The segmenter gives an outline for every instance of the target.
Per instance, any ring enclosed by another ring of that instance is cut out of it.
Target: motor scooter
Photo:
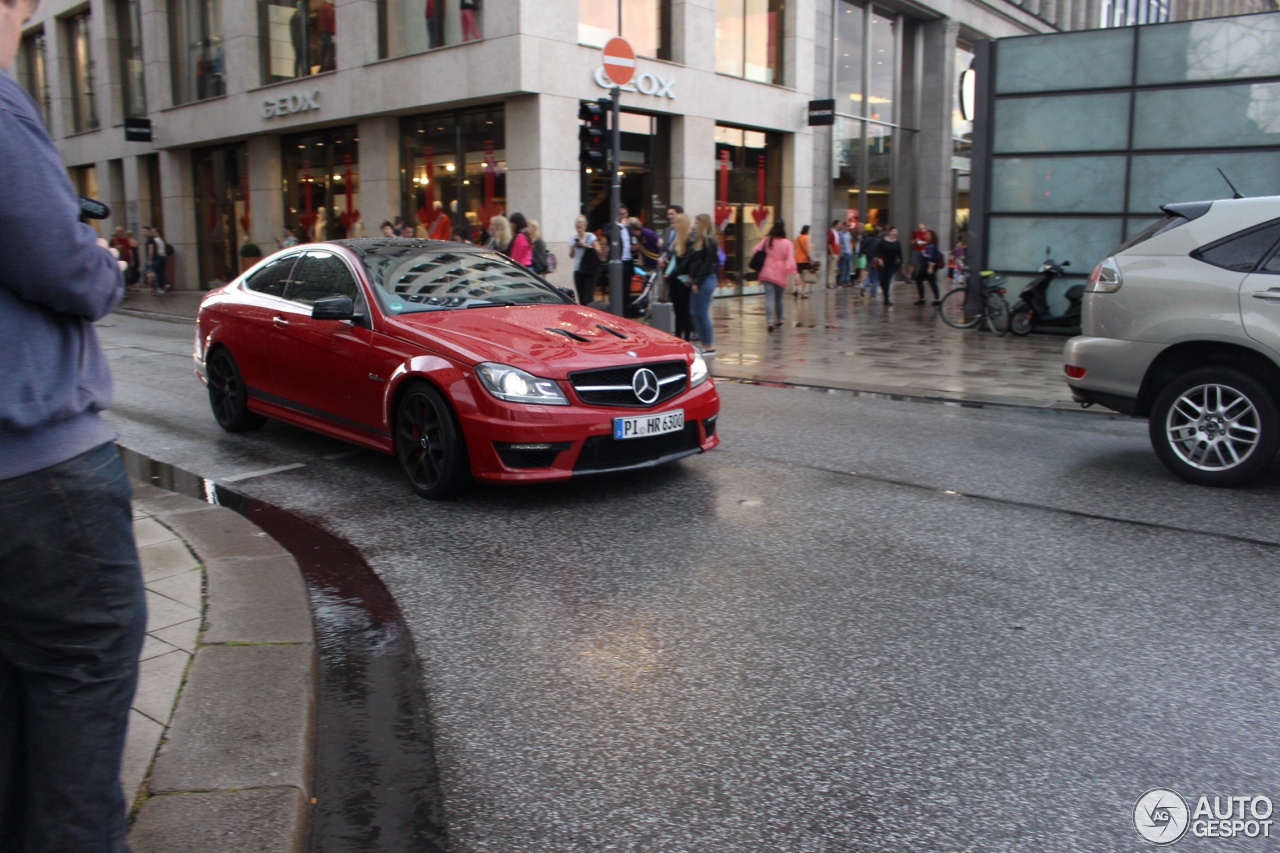
[[[1039,274],[1024,288],[1010,312],[1009,329],[1014,335],[1025,336],[1035,329],[1059,329],[1072,334],[1079,334],[1081,321],[1082,302],[1085,286],[1080,284],[1071,287],[1064,293],[1069,305],[1063,314],[1053,314],[1048,306],[1047,291],[1050,284],[1058,277],[1064,274],[1064,268],[1070,265],[1069,261],[1058,263],[1047,257],[1039,270]]]

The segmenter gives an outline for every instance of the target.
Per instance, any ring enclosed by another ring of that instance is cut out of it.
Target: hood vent
[[[605,326],[601,324],[597,324],[597,328],[598,328],[621,339],[626,340],[627,336],[620,332],[610,327]]]
[[[561,335],[571,340],[582,343],[590,342],[587,338],[581,336],[563,329],[551,328],[547,328],[546,331],[555,334]]]

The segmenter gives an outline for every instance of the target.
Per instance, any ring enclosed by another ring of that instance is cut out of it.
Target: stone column
[[[561,262],[556,272],[547,277],[559,286],[572,288],[572,267],[568,260],[568,238],[573,232],[573,223],[579,212],[580,167],[578,161],[578,99],[551,95],[533,95],[508,99],[505,111],[507,213],[521,211],[527,218],[539,221],[543,239]]]
[[[285,221],[281,188],[283,175],[279,137],[272,135],[253,136],[246,142],[249,177],[249,202],[251,230],[246,238],[260,247],[265,255],[275,250],[277,240],[283,232]]]
[[[692,216],[703,212],[713,214],[717,199],[716,188],[717,165],[715,158],[715,120],[710,118],[687,116],[673,116],[671,120],[671,203],[678,203]]]
[[[379,226],[385,220],[393,220],[401,211],[401,158],[398,117],[380,116],[361,120],[358,125],[359,187],[359,202],[366,236],[380,236]]]
[[[952,128],[953,100],[958,81],[955,54],[960,26],[955,20],[942,19],[922,24],[924,55],[931,59],[923,64],[921,92],[921,126],[919,134],[917,171],[918,179],[918,219],[937,232],[941,250],[951,245],[954,227],[952,155],[953,151]],[[899,223],[904,241],[909,240],[917,221]]]
[[[258,7],[255,0],[222,0],[223,43],[226,93],[230,96],[256,88],[262,84]]]
[[[161,193],[166,220],[161,226],[163,239],[174,246],[176,252],[170,272],[170,283],[174,290],[201,290],[201,283],[194,278],[198,275],[198,266],[196,262],[198,225],[192,159],[190,150],[174,149],[160,152]]]

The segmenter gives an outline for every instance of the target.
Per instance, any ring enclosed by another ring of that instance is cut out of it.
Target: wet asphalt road
[[[191,370],[188,327],[114,316],[100,326],[117,379],[117,403],[108,418],[129,448],[217,480],[298,463],[303,467],[235,482],[238,492],[302,515],[355,545],[394,593],[422,658],[451,851],[572,851],[1135,850],[1145,847],[1133,827],[1133,804],[1148,788],[1169,787],[1188,797],[1262,794],[1280,802],[1280,518],[1280,468],[1256,488],[1227,492],[1189,487],[1169,477],[1150,452],[1143,423],[1088,414],[969,408],[723,383],[722,450],[657,471],[524,489],[479,489],[451,504],[414,499],[391,459],[276,424],[242,437],[220,433]],[[1187,838],[1177,850],[1256,850],[1276,842]]]

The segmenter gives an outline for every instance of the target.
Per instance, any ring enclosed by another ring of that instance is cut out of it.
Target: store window
[[[670,29],[670,0],[579,0],[579,15],[578,38],[580,44],[603,48],[609,39],[619,36],[627,40],[638,55],[662,59],[669,59],[669,47],[666,36]]]
[[[147,113],[142,50],[140,0],[115,0],[115,21],[118,35],[117,50],[120,64],[119,69],[122,88],[123,114],[127,117],[145,117]]]
[[[671,200],[669,196],[670,167],[669,162],[670,117],[621,111],[620,118],[622,161],[621,202],[627,207],[629,216],[640,219],[644,226],[659,231],[667,227],[666,210]],[[581,196],[583,213],[588,217],[588,229],[595,232],[609,221],[611,185],[608,173],[584,171]]]
[[[46,73],[46,45],[43,28],[40,28],[23,37],[15,65],[18,82],[33,98],[41,110],[46,126],[50,124],[51,105]]]
[[[399,214],[404,221],[413,223],[418,236],[439,239],[459,238],[483,243],[491,217],[507,213],[505,132],[504,113],[500,106],[480,109],[407,118],[401,124],[402,199]]]
[[[715,158],[716,205],[713,217],[722,235],[721,242],[726,255],[723,275],[739,285],[744,293],[760,291],[758,283],[745,281],[748,275],[754,277],[746,265],[751,251],[762,237],[766,236],[780,216],[782,136],[778,134],[717,125],[715,141]],[[797,223],[786,223],[789,236],[793,237],[799,231]]]
[[[483,23],[482,5],[480,0],[378,0],[379,26],[379,54],[382,59],[414,54],[440,47],[455,45],[482,39]]]
[[[170,29],[174,95],[174,103],[181,104],[222,96],[225,92],[225,58],[221,0],[170,0]]]
[[[716,0],[716,70],[720,73],[759,82],[777,84],[782,84],[783,0]]]
[[[323,0],[259,0],[259,21],[264,83],[271,83],[336,70],[336,21],[333,3]]]
[[[69,92],[72,111],[72,131],[76,133],[97,129],[99,125],[94,92],[94,78],[95,72],[91,50],[90,13],[88,11],[65,20],[68,50]]]
[[[209,289],[238,275],[241,270],[240,248],[246,243],[252,226],[248,187],[248,158],[246,144],[237,144],[193,151],[196,205],[197,261],[200,290]]]
[[[282,137],[282,160],[284,169],[285,223],[303,242],[362,237],[365,232],[359,205],[359,166],[357,129],[350,126]]]
[[[964,75],[972,68],[974,54],[970,46],[958,45],[955,54],[956,81],[953,96],[952,135],[952,158],[954,179],[952,196],[955,215],[955,233],[960,240],[967,236],[970,211],[970,188],[973,124],[972,117],[965,115],[962,106],[963,88],[965,84]]]

